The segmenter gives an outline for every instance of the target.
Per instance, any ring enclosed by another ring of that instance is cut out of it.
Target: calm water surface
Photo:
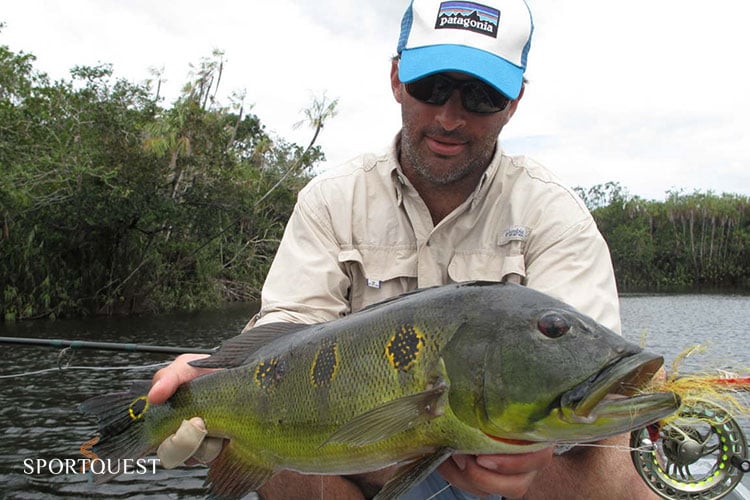
[[[73,498],[204,498],[205,468],[185,468],[169,471],[157,469],[155,474],[122,476],[104,485],[89,485],[86,476],[78,474],[54,475],[47,472],[28,474],[24,460],[80,459],[80,445],[95,435],[95,424],[77,413],[75,406],[89,396],[126,389],[132,379],[150,379],[156,367],[124,371],[98,371],[78,369],[57,370],[58,363],[87,367],[122,367],[151,365],[169,360],[173,356],[165,355],[76,350],[72,359],[51,348],[3,346],[0,377],[53,368],[50,372],[0,379],[0,497],[16,499]],[[750,296],[700,295],[644,296],[622,296],[621,301],[625,336],[636,343],[644,339],[646,347],[665,356],[668,365],[684,349],[695,344],[708,344],[709,348],[705,355],[688,357],[683,367],[685,371],[702,369],[707,367],[750,367],[750,340],[747,333],[750,322]],[[99,319],[79,321],[37,322],[10,325],[0,324],[0,336],[52,338],[142,343],[210,348],[239,332],[253,312],[253,307],[248,305],[212,312],[151,318]]]

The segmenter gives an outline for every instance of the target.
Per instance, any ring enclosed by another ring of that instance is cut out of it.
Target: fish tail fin
[[[134,382],[129,391],[101,395],[89,399],[79,405],[79,411],[85,414],[95,416],[98,422],[98,438],[91,441],[95,443],[87,455],[92,461],[97,459],[114,462],[126,459],[139,459],[156,448],[148,441],[144,417],[149,407],[146,397],[151,383],[147,381]],[[121,467],[107,467],[104,472],[95,474],[94,481],[98,483],[103,483],[119,475]],[[108,471],[114,469],[114,473]]]

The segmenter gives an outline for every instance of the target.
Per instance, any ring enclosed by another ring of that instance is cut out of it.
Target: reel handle
[[[744,474],[750,472],[750,460],[749,460],[738,454],[734,454],[730,459],[730,464]]]

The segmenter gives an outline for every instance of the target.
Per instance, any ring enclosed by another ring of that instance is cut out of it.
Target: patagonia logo
[[[472,2],[460,1],[448,1],[441,3],[436,22],[435,29],[462,29],[490,36],[497,38],[500,15],[500,11],[493,8]]]

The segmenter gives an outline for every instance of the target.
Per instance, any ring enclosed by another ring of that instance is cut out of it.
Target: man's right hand
[[[178,430],[163,441],[157,451],[163,467],[170,469],[188,461],[193,462],[208,463],[217,457],[223,446],[223,439],[208,437],[205,422],[199,417],[195,417],[189,420],[184,421]],[[166,402],[176,391],[179,386],[199,376],[215,370],[191,367],[188,362],[207,357],[202,354],[184,354],[177,357],[171,364],[157,372],[152,379],[152,386],[148,395],[148,404],[160,404]]]

